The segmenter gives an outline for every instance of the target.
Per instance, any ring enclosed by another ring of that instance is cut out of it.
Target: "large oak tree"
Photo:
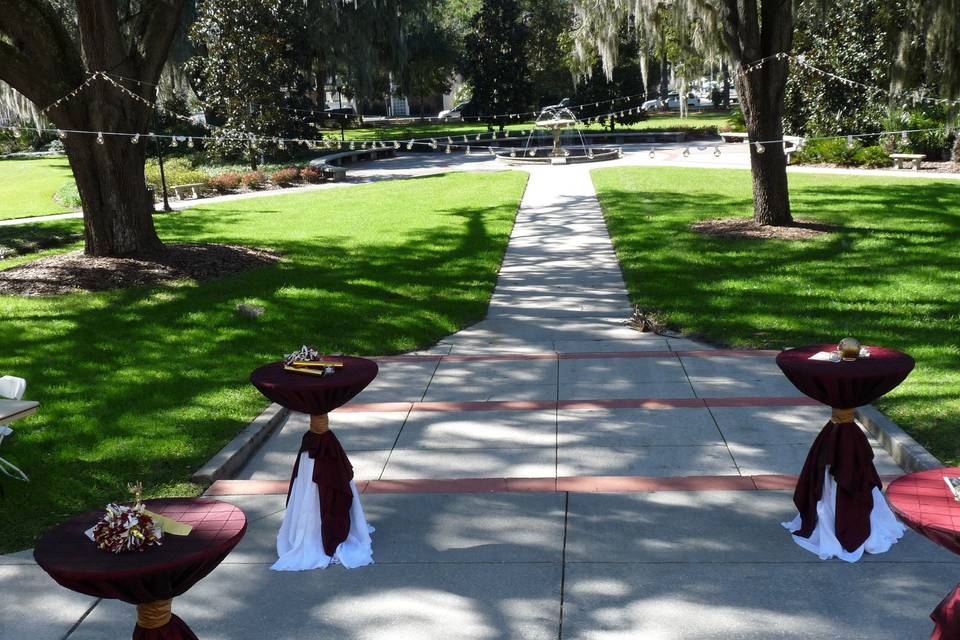
[[[42,110],[52,104],[45,114],[59,129],[104,132],[147,133],[156,88],[178,26],[186,0],[0,0],[0,78]],[[99,143],[97,135],[68,134],[63,143],[76,180],[84,212],[85,252],[95,256],[122,256],[154,251],[162,246],[152,223],[153,203],[148,194],[143,173],[147,137],[132,145],[130,137],[105,135]],[[142,100],[137,99],[100,77],[83,87],[84,83],[96,72],[106,73]],[[83,85],[74,96],[55,104]]]
[[[736,81],[750,141],[780,141],[783,133],[782,119],[788,60],[775,56],[791,51],[794,26],[793,0],[579,0],[576,5],[579,20],[578,31],[581,40],[598,48],[608,70],[613,66],[606,61],[617,57],[614,42],[617,25],[629,22],[642,29],[656,23],[650,18],[666,7],[676,21],[698,21],[721,40],[729,58],[743,70],[755,65],[754,70],[737,74]],[[758,147],[751,145],[750,154],[753,182],[754,218],[758,224],[786,225],[792,222],[787,184],[786,158],[780,145],[769,144]]]

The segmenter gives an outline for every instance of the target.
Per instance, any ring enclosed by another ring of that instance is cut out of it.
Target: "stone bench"
[[[199,198],[201,192],[205,185],[201,183],[195,183],[193,184],[178,185],[170,187],[170,188],[174,195],[179,200],[187,199],[184,196],[185,193],[189,195],[194,199]]]
[[[334,165],[321,165],[317,167],[321,172],[324,179],[328,179],[333,182],[345,182],[347,174],[347,169],[343,167]]]
[[[903,169],[903,165],[904,161],[908,161],[912,163],[912,167],[914,171],[919,171],[921,167],[921,162],[926,158],[925,154],[908,154],[896,153],[890,155],[896,169]]]
[[[336,152],[311,161],[311,165],[319,168],[328,165],[338,166],[344,164],[365,160],[375,160],[386,157],[395,157],[395,149],[391,146],[383,147],[364,149],[359,149]]]
[[[748,134],[744,132],[721,132],[720,135],[724,143],[725,142],[744,142],[748,139]]]

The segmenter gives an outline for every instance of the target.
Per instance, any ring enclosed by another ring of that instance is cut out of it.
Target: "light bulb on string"
[[[68,135],[66,131],[61,130],[57,130],[57,134],[61,140],[66,140]]]
[[[495,156],[495,152],[493,147],[491,145],[489,148],[488,146],[488,151],[491,156]]]
[[[471,156],[471,148],[468,146],[466,146],[465,153],[466,156]]]
[[[655,159],[655,150],[653,149],[651,149],[648,155],[649,159]]]
[[[483,134],[478,133],[475,138],[476,141],[480,141],[481,139],[481,135]]]
[[[430,145],[431,149],[436,150],[438,145],[436,140],[435,139],[431,139],[430,141]]]
[[[106,144],[105,143],[104,137],[102,132],[98,132],[97,138],[96,142],[100,145]]]
[[[714,151],[714,156],[716,157],[720,157],[721,155],[720,147],[719,146],[715,146]]]
[[[349,145],[349,149],[351,150],[355,150],[356,146],[354,141],[351,141]]]
[[[178,141],[176,136],[171,136],[171,140],[170,145],[171,148],[176,148],[178,145]]]
[[[849,149],[853,149],[854,147],[854,139],[852,135],[848,135],[847,138],[847,148]]]
[[[446,154],[450,154],[451,152],[451,146],[446,144],[445,151]]]
[[[690,148],[688,147],[686,147],[683,152],[683,157],[688,158],[690,155]]]
[[[136,132],[131,138],[131,144],[135,145],[139,143],[140,138],[140,134]]]
[[[510,154],[510,156],[515,158],[517,155],[517,153],[515,149],[511,149]]]
[[[528,152],[528,154],[530,157],[534,157],[536,154],[539,148],[535,147]]]
[[[763,144],[759,141],[755,143],[755,150],[757,154],[762,154],[765,152],[765,148]]]
[[[194,141],[192,137],[188,137],[187,143],[187,147],[190,148],[194,148]]]
[[[400,143],[396,141],[394,141],[393,144],[393,148],[396,150],[400,149]]]
[[[411,139],[407,144],[406,147],[407,150],[413,150],[414,140]]]

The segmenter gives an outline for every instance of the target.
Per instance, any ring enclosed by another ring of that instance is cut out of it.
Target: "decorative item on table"
[[[137,484],[128,486],[136,498],[133,506],[121,505],[114,503],[108,504],[103,518],[86,533],[102,550],[118,553],[125,551],[143,551],[146,547],[161,544],[162,532],[161,527],[147,511],[140,499],[143,485]]]
[[[299,351],[287,355],[284,359],[284,370],[321,377],[333,374],[339,368],[344,366],[343,362],[330,359],[316,350],[304,344]]]
[[[851,337],[847,337],[838,342],[838,351],[842,360],[847,361],[853,361],[859,358],[863,348],[859,340]]]
[[[944,476],[943,478],[946,484],[951,491],[955,500],[960,501],[960,477],[950,476]]]

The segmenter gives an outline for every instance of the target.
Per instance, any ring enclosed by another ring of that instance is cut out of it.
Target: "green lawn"
[[[57,203],[52,199],[56,191],[73,180],[73,175],[66,157],[54,158],[0,160],[0,219],[6,219],[39,215],[46,215],[70,211]]]
[[[403,139],[437,136],[458,136],[488,132],[485,124],[452,122],[443,124],[415,123],[409,125],[382,127],[375,126],[345,130],[345,135],[348,140]],[[685,128],[719,127],[725,125],[730,114],[726,112],[706,111],[702,113],[694,113],[684,119],[675,114],[655,114],[648,119],[631,125],[617,126],[617,130],[628,131],[641,131],[654,129],[673,130]],[[511,131],[528,130],[532,128],[532,122],[509,124],[506,128]],[[594,123],[588,126],[583,126],[583,130],[597,132],[607,130],[602,124]],[[327,136],[339,133],[327,131]]]
[[[5,499],[0,500],[0,552],[29,546],[40,531],[68,515],[126,497],[126,483],[141,480],[150,495],[195,495],[201,490],[186,479],[268,403],[247,381],[250,370],[306,343],[325,351],[364,354],[394,353],[425,346],[484,316],[527,177],[523,172],[500,172],[492,174],[455,174],[237,201],[155,218],[164,240],[220,241],[278,249],[285,257],[278,265],[212,281],[42,299],[0,297],[0,372],[27,377],[29,397],[42,403],[39,415],[16,424],[16,436],[3,444],[3,456],[15,461],[32,477],[30,485],[4,481]],[[240,301],[264,305],[267,313],[256,321],[239,317],[234,309]]]
[[[781,347],[835,341],[849,334],[867,343],[894,347],[915,356],[918,367],[905,382],[878,405],[946,464],[960,464],[960,182],[802,174],[789,176],[794,215],[843,225],[844,231],[804,242],[764,240],[727,240],[704,237],[687,229],[694,220],[751,215],[751,183],[748,171],[670,168],[598,169],[592,174],[633,302],[661,313],[670,323],[684,330],[733,347]]]

